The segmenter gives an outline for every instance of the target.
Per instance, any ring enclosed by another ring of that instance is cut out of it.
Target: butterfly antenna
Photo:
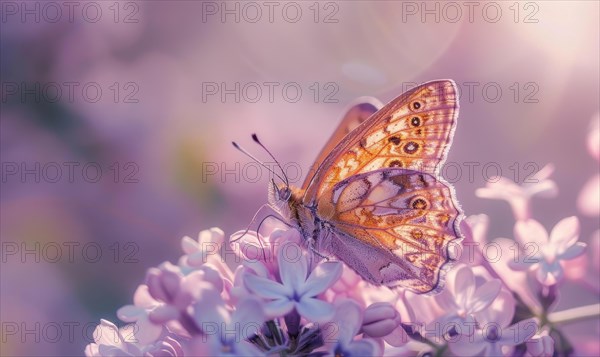
[[[286,186],[287,184],[287,177],[284,178],[277,173],[255,157],[246,150],[238,145],[236,142],[232,142],[233,146],[238,150],[266,169],[270,172],[272,173],[284,182],[286,182]],[[284,175],[285,176],[285,172]]]
[[[281,171],[285,179],[284,181],[287,187],[289,187],[289,181],[287,176],[281,165],[271,152],[266,148],[266,146],[261,143],[256,134],[252,134],[252,139],[265,150],[268,154],[274,161],[277,165]],[[281,179],[281,176],[277,176],[280,177]]]

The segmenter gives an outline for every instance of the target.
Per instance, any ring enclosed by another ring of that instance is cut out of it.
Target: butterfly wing
[[[332,152],[335,148],[342,140],[346,136],[380,109],[384,105],[376,99],[369,97],[358,98],[355,104],[348,109],[342,120],[331,137],[321,151],[316,159],[310,172],[316,172],[328,154]],[[312,175],[307,175],[302,187],[307,187],[312,177]]]
[[[338,183],[318,199],[318,212],[320,216],[326,216],[331,225],[332,236],[330,246],[332,252],[371,283],[391,287],[402,286],[419,293],[434,293],[441,289],[443,282],[442,276],[453,261],[448,246],[460,236],[458,230],[458,218],[462,214],[455,202],[453,190],[430,174],[410,170],[394,168],[387,168],[353,176]]]
[[[303,200],[305,205],[312,205],[317,198],[337,183],[351,176],[387,167],[396,167],[414,170],[436,175],[446,156],[447,150],[450,145],[458,113],[458,103],[456,86],[452,80],[440,80],[426,83],[412,89],[393,100],[351,132],[329,153],[311,179],[306,181],[304,186],[305,192]]]

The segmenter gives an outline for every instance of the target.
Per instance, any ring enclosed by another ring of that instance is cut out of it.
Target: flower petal
[[[117,310],[117,315],[119,319],[125,322],[133,322],[135,321],[142,316],[145,315],[145,310],[142,308],[132,305],[126,305]]]
[[[292,295],[293,291],[288,287],[276,282],[266,278],[251,274],[244,274],[243,280],[246,287],[255,294],[263,298],[269,299],[273,299],[288,298]]]
[[[569,245],[573,243],[578,239],[580,228],[579,220],[576,216],[572,216],[567,218],[563,219],[556,224],[552,230],[550,236],[550,242],[558,245],[559,246],[565,245]]]
[[[537,221],[533,219],[529,219],[524,221],[519,221],[515,224],[514,231],[515,237],[520,243],[524,245],[531,242],[538,244],[538,249],[544,246],[548,243],[548,234],[545,228]]]
[[[558,255],[558,258],[564,260],[568,260],[573,259],[581,255],[585,252],[586,244],[581,242],[577,242],[569,247],[563,252]]]
[[[483,354],[481,352],[486,348],[487,344],[483,338],[482,338],[478,332],[474,336],[464,336],[460,335],[456,337],[449,341],[448,345],[453,354],[457,356],[480,356]]]
[[[297,245],[293,243],[287,243],[278,250],[278,262],[280,275],[283,285],[297,292],[307,279],[307,272],[308,268],[305,254],[303,254],[301,248]]]
[[[376,321],[372,323],[362,326],[362,330],[367,336],[378,338],[383,337],[391,333],[395,330],[398,325],[392,320],[386,319],[384,320]]]
[[[144,308],[150,308],[157,305],[159,303],[154,299],[152,297],[148,289],[148,285],[142,284],[136,290],[134,294],[133,301],[136,306]]]
[[[199,234],[198,241],[200,244],[202,249],[202,243],[217,243],[215,244],[220,245],[223,243],[224,239],[224,231],[217,227],[212,227],[212,228],[202,231]]]
[[[475,290],[475,278],[473,273],[471,269],[466,266],[462,266],[456,273],[454,281],[454,291],[453,291],[458,307],[465,308],[470,298],[473,294]]]
[[[125,345],[123,338],[115,324],[107,320],[101,319],[101,323],[95,328],[93,335],[95,342],[100,345],[104,345],[115,346],[124,349]]]
[[[600,215],[600,175],[596,175],[587,180],[580,193],[577,201],[577,205],[580,211],[585,215],[594,217]]]
[[[485,283],[477,289],[472,297],[472,299],[469,303],[471,313],[477,312],[486,309],[495,300],[499,293],[502,285],[499,279],[495,279]]]
[[[338,262],[326,262],[318,265],[311,273],[300,292],[303,295],[312,297],[322,293],[336,282],[341,277],[342,271],[342,263]]]
[[[198,251],[198,244],[195,240],[188,236],[184,236],[181,241],[181,247],[184,253],[186,254],[190,254],[194,253]]]
[[[410,340],[405,330],[401,327],[397,327],[389,334],[383,337],[383,340],[390,345],[396,347],[402,346],[408,343]]]
[[[263,311],[263,306],[259,300],[251,297],[243,300],[238,303],[235,311],[233,312],[232,319],[233,324],[239,323],[241,327],[242,331],[247,332],[245,328],[255,326],[259,329],[265,319],[265,315]]]
[[[267,315],[272,318],[277,317],[281,317],[290,312],[294,307],[294,303],[291,299],[281,298],[265,303],[264,310]]]
[[[530,197],[534,196],[538,196],[547,198],[551,198],[555,197],[558,193],[558,187],[554,181],[545,179],[538,182],[527,187],[527,193]]]
[[[361,307],[354,300],[344,300],[335,307],[334,316],[332,322],[334,329],[334,336],[330,336],[330,338],[343,345],[347,345],[354,337],[358,333],[362,319],[363,319]]]
[[[373,341],[369,339],[364,339],[359,341],[355,341],[351,343],[346,347],[346,351],[349,352],[351,356],[373,356],[380,355],[379,346]]]
[[[335,310],[332,304],[325,301],[312,298],[303,298],[296,304],[296,308],[299,314],[307,319],[312,322],[323,323],[330,321],[334,316]],[[360,320],[354,325],[357,330],[360,326]]]

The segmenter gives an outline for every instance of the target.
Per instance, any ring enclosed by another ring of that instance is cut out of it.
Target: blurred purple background
[[[513,215],[505,203],[476,198],[474,190],[485,185],[484,165],[492,179],[499,167],[504,175],[522,183],[526,176],[551,162],[556,166],[554,177],[560,189],[558,198],[535,201],[534,216],[548,228],[566,216],[578,215],[582,223],[581,241],[587,241],[599,225],[598,216],[579,213],[576,199],[585,182],[600,170],[586,148],[586,136],[599,109],[599,3],[595,1],[496,2],[471,4],[435,2],[283,2],[263,3],[179,1],[108,2],[2,2],[0,7],[1,127],[2,183],[0,205],[2,253],[1,286],[2,355],[80,355],[100,317],[116,321],[115,310],[128,303],[147,268],[180,256],[180,238],[217,225],[228,235],[247,226],[256,210],[266,202],[267,170],[260,171],[230,145],[235,140],[262,158],[268,159],[249,138],[255,132],[284,165],[296,185],[300,185],[310,165],[338,123],[346,107],[358,96],[376,96],[385,103],[417,83],[442,78],[454,79],[462,90],[460,116],[446,175],[454,184],[466,214],[487,213],[491,218],[490,237],[513,237]],[[599,297],[573,285],[560,303],[565,307],[597,302]],[[573,325],[572,334],[598,327],[596,323]],[[475,165],[472,178],[467,165]]]

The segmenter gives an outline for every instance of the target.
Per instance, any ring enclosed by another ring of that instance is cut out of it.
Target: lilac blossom
[[[381,354],[379,347],[372,339],[360,339],[356,340],[355,338],[359,331],[363,317],[363,312],[360,306],[355,302],[351,300],[345,300],[337,305],[332,322],[333,332],[330,337],[326,340],[326,347],[330,356],[375,356]]]
[[[463,265],[455,268],[448,276],[446,289],[440,294],[436,296],[436,301],[446,313],[439,323],[446,326],[454,323],[459,331],[467,331],[469,326],[475,323],[474,314],[483,311],[490,306],[500,291],[501,283],[498,279],[494,279],[477,286],[475,276],[471,268]]]
[[[522,254],[522,258],[515,261],[509,265],[516,270],[530,270],[534,271],[539,282],[545,285],[551,285],[555,284],[561,280],[563,276],[563,269],[560,263],[561,261],[573,259],[583,254],[586,244],[581,242],[577,242],[579,234],[579,220],[575,217],[568,217],[558,222],[549,235],[545,229],[540,223],[533,219],[517,222],[515,226],[515,235],[518,241],[524,246],[531,246],[533,249],[531,254]]]
[[[535,319],[526,319],[514,324],[510,324],[514,316],[515,307],[515,303],[510,293],[502,292],[489,308],[481,311],[474,315],[476,323],[466,327],[472,329],[467,333],[457,334],[449,338],[449,346],[451,351],[458,356],[507,356],[514,347],[527,341],[535,334],[538,329],[538,325]]]
[[[319,264],[309,275],[308,268],[308,257],[306,253],[294,257],[286,256],[287,249],[279,249],[278,263],[281,282],[252,274],[246,274],[244,278],[245,284],[250,291],[266,300],[265,309],[268,315],[275,316],[284,315],[295,309],[301,316],[315,322],[325,322],[333,318],[334,310],[331,304],[317,298],[318,295],[324,292],[342,275],[342,265],[338,262],[327,262]]]
[[[537,196],[550,198],[557,196],[558,190],[556,183],[550,177],[554,170],[554,165],[548,164],[532,177],[528,179],[520,186],[508,178],[501,177],[496,181],[488,182],[485,188],[480,188],[476,190],[476,195],[481,198],[506,200],[510,204],[516,220],[525,220],[531,216],[530,201],[532,197]]]
[[[535,195],[551,195],[557,192],[556,184],[548,178],[554,168],[547,166],[537,174],[538,183],[519,185],[501,180],[478,191],[480,197],[505,199],[510,203],[517,221],[514,225],[515,240],[507,238],[488,239],[488,227],[495,218],[482,214],[468,216],[460,225],[464,238],[462,245],[451,246],[459,261],[446,275],[445,288],[436,296],[419,295],[403,289],[394,290],[369,284],[342,262],[322,260],[302,244],[303,238],[297,230],[274,225],[265,225],[261,234],[244,230],[233,234],[226,245],[223,230],[213,228],[200,232],[196,240],[185,236],[181,241],[183,255],[176,265],[166,262],[148,270],[145,283],[137,286],[132,303],[116,311],[119,319],[126,323],[122,328],[103,319],[85,352],[87,356],[263,356],[379,356],[449,355],[456,356],[548,356],[588,350],[590,346],[580,344],[573,346],[561,331],[562,323],[597,316],[598,305],[555,311],[560,293],[560,282],[565,270],[580,283],[596,278],[600,260],[596,250],[583,257],[585,244],[579,242],[579,220],[575,217],[564,218],[548,233],[541,224],[531,217],[528,201]],[[600,234],[596,233],[590,245],[600,247]],[[234,257],[235,261],[225,262],[224,256]]]

